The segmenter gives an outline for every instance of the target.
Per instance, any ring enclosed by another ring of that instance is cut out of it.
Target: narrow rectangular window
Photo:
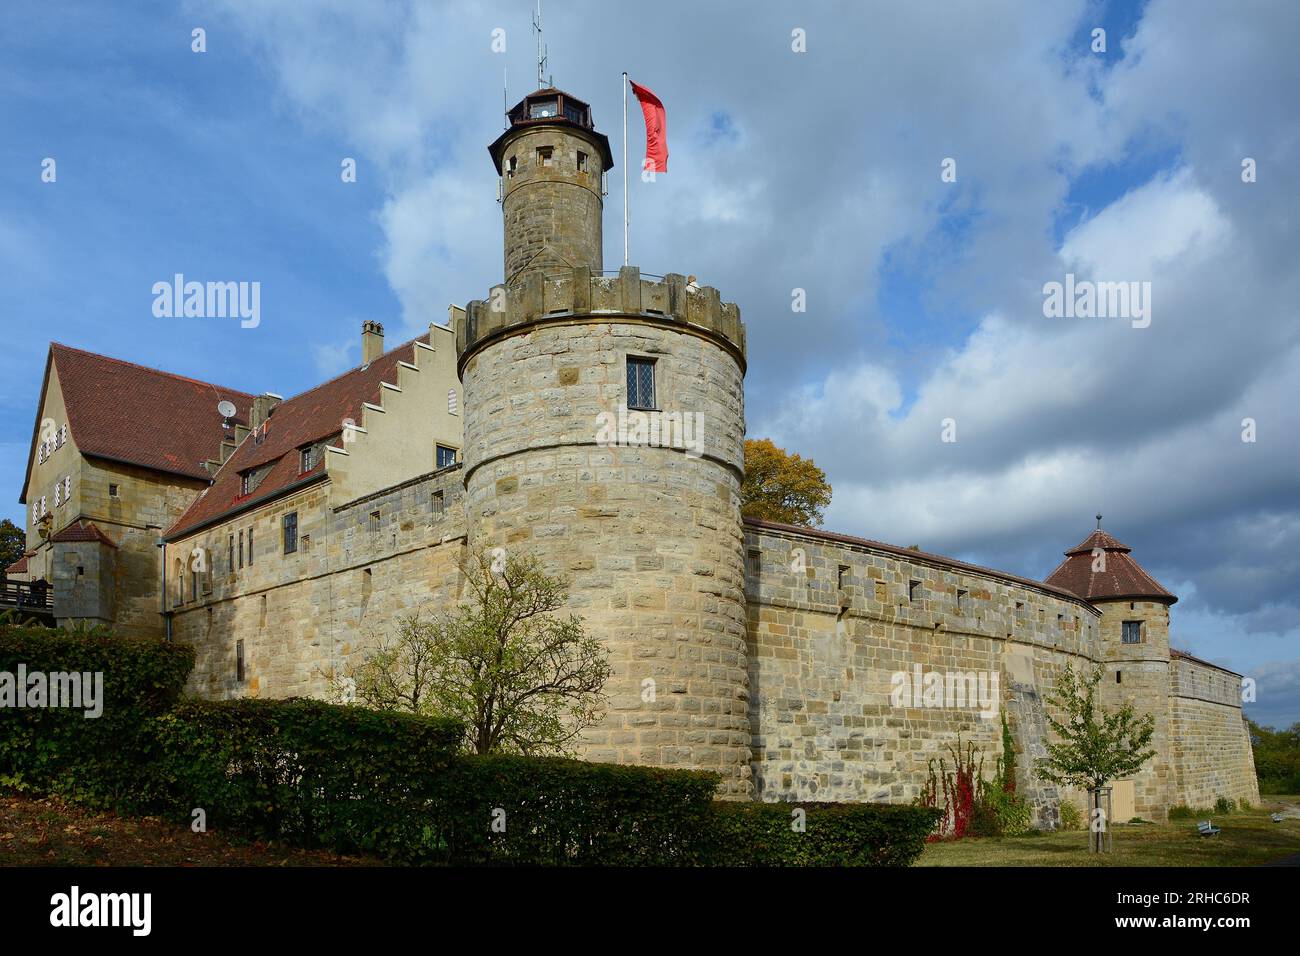
[[[536,151],[538,166],[545,167],[550,167],[553,163],[553,148],[548,146],[546,147],[538,147]]]
[[[236,642],[236,673],[237,681],[241,683],[245,680],[245,668],[244,645],[243,639]]]
[[[1127,644],[1137,644],[1142,642],[1141,629],[1142,621],[1124,621],[1122,625],[1122,643]]]
[[[752,549],[748,551],[748,565],[750,576],[756,578],[761,575],[762,559],[761,549]]]
[[[252,472],[246,472],[241,475],[241,489],[240,493],[242,497],[250,494],[253,489],[252,478]]]
[[[1116,672],[1116,684],[1122,683],[1122,672],[1118,670]]]
[[[244,565],[244,550],[245,546],[244,541],[244,531],[239,531],[239,554],[238,563],[241,569]]]
[[[957,607],[958,613],[965,613],[967,609],[968,597],[968,591],[961,589],[957,589]]]
[[[283,534],[283,554],[296,553],[298,545],[298,517],[295,511],[284,516],[282,520]]]
[[[440,469],[454,465],[456,462],[456,449],[440,444],[436,446],[436,468]]]
[[[586,172],[587,168],[587,154],[581,151],[577,151],[577,168],[578,172]]]
[[[444,492],[440,490],[432,493],[432,511],[434,520],[441,519],[445,514],[445,509]]]
[[[115,498],[119,496],[118,485],[110,483],[109,486],[109,496]]]
[[[838,588],[843,589],[848,585],[850,571],[850,567],[845,565],[838,565],[838,571],[837,584]]]
[[[370,513],[369,518],[369,529],[372,535],[379,533],[381,526],[381,512],[377,510]]]
[[[634,358],[629,356],[627,360],[627,408],[632,409],[652,410],[656,408],[655,379],[655,361],[650,359]]]
[[[254,543],[254,534],[253,527],[250,526],[247,533],[248,549],[248,563],[250,566],[253,564],[254,556],[253,541]]]
[[[191,601],[197,601],[198,597],[199,572],[195,570],[191,570]]]
[[[236,569],[235,558],[235,536],[233,533],[229,535],[228,550],[228,567],[232,575]]]
[[[921,586],[921,582],[916,580],[910,580],[908,587],[908,597],[909,601],[915,601],[920,591]]]
[[[507,178],[513,179],[517,168],[517,156],[510,156],[507,165]]]
[[[305,473],[311,471],[315,466],[315,450],[312,446],[301,450],[300,455],[300,472]]]

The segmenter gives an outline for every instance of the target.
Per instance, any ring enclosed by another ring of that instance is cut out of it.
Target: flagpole
[[[623,159],[624,224],[624,266],[628,265],[629,258],[628,245],[628,231],[629,213],[628,209],[627,142],[627,85],[628,75],[625,70],[622,75],[623,113],[623,143],[622,147]]]

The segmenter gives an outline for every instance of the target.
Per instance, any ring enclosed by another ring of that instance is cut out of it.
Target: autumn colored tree
[[[748,517],[801,526],[821,526],[823,511],[832,499],[832,489],[824,473],[813,461],[785,451],[768,439],[746,439],[744,447],[744,479],[741,490],[742,514]]]

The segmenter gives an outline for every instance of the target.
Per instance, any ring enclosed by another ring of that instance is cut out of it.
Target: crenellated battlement
[[[529,274],[513,286],[495,285],[488,300],[472,300],[463,312],[457,311],[454,318],[460,369],[484,343],[530,325],[575,317],[605,317],[646,321],[661,325],[679,325],[721,341],[736,357],[743,370],[745,362],[745,330],[736,304],[722,302],[717,288],[689,284],[685,275],[669,274],[661,279],[643,277],[638,267],[623,267],[615,274],[598,274],[585,267],[577,267],[561,274]]]

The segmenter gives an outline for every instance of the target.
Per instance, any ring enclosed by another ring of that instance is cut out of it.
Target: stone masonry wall
[[[755,779],[761,800],[908,801],[921,794],[932,758],[952,762],[947,746],[969,741],[984,750],[986,777],[1001,749],[1001,714],[1006,709],[1019,753],[1019,789],[1039,811],[1039,823],[1054,822],[1056,792],[1030,777],[1028,757],[1045,755],[1042,698],[1066,663],[1087,664],[1096,640],[1098,616],[1086,603],[1046,589],[938,563],[918,553],[915,558],[817,536],[746,525],[748,645]],[[985,716],[977,705],[930,707],[908,697],[895,699],[893,674],[911,675],[928,672],[985,674],[990,693],[997,674],[995,709]]]
[[[208,549],[210,569],[193,600],[187,583],[185,602],[174,609],[173,639],[194,645],[198,659],[187,690],[206,697],[330,695],[330,674],[347,674],[381,633],[391,633],[401,615],[420,609],[443,610],[454,603],[461,587],[456,563],[463,549],[465,527],[460,466],[453,466],[355,501],[333,504],[327,481],[169,545],[168,560],[177,564],[198,545]],[[230,568],[229,540],[254,531],[255,560]],[[296,511],[299,521],[299,550],[285,555],[280,531],[283,515]],[[245,681],[237,681],[236,643],[244,641]]]
[[[1197,809],[1211,808],[1219,797],[1259,804],[1260,799],[1247,726],[1242,713],[1240,676],[1190,660],[1176,657],[1170,665],[1170,755],[1173,768],[1173,793],[1170,801]]]

